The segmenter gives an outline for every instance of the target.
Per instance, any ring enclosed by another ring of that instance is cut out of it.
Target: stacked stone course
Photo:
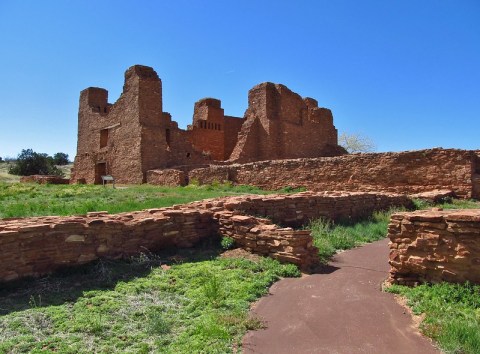
[[[171,247],[193,247],[203,239],[225,235],[234,238],[238,246],[251,252],[294,263],[304,270],[312,269],[318,260],[317,250],[312,244],[312,238],[308,231],[274,225],[272,221],[285,225],[297,226],[306,223],[310,218],[323,217],[335,219],[351,216],[360,217],[391,206],[411,207],[411,201],[403,196],[387,194],[361,193],[322,193],[306,192],[292,195],[245,196],[220,198],[171,207],[110,215],[105,212],[90,213],[85,216],[18,218],[0,220],[0,281],[7,281],[29,276],[37,276],[49,273],[63,267],[84,264],[100,258],[122,258],[148,251],[154,252]],[[258,216],[269,217],[271,221]]]
[[[263,219],[250,216],[240,215],[236,215],[232,212],[225,212],[216,213],[214,217],[218,220],[219,230],[220,234],[234,239],[237,246],[249,252],[273,258],[283,262],[287,262],[299,265],[302,269],[307,271],[318,264],[318,249],[314,247],[312,238],[309,230],[294,230],[291,228],[283,228],[273,224],[267,219]]]
[[[55,175],[32,175],[28,176],[25,176],[21,177],[20,182],[25,183],[29,183],[50,184],[69,184],[71,180]]]
[[[194,179],[204,184],[227,180],[237,184],[253,185],[269,189],[275,189],[285,187],[305,187],[310,190],[321,191],[380,191],[412,194],[441,189],[453,191],[456,196],[463,198],[480,198],[480,165],[475,151],[436,148],[425,150],[389,153],[356,154],[332,157],[308,158],[285,160],[264,161],[226,166],[213,166],[195,169],[188,172],[188,176],[190,180]]]
[[[147,183],[156,185],[171,186],[183,186],[187,185],[187,177],[185,172],[180,170],[174,169],[163,169],[159,170],[151,170],[147,171]]]
[[[391,268],[389,281],[394,284],[409,285],[415,285],[426,282],[433,283],[444,281],[461,283],[467,281],[480,284],[480,209],[460,210],[450,210],[432,209],[434,210],[399,213],[392,214],[387,236],[390,238],[390,262]]]

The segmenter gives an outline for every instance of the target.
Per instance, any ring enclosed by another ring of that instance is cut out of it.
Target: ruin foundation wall
[[[23,176],[20,178],[20,182],[25,183],[51,184],[69,184],[70,180],[67,178],[63,178],[59,176],[55,175],[32,175],[28,176]]]
[[[185,172],[180,170],[174,169],[163,169],[159,170],[153,170],[147,171],[147,183],[156,185],[171,186],[183,186],[187,185],[186,176]]]
[[[477,161],[477,156],[474,151],[437,148],[433,149],[392,153],[381,153],[355,154],[332,157],[310,158],[253,162],[245,164],[235,164],[228,166],[213,166],[191,170],[188,174],[189,180],[196,180],[203,184],[207,184],[216,181],[230,181],[236,184],[253,185],[268,189],[276,189],[284,187],[305,187],[310,190],[323,191],[341,190],[346,191],[381,191],[411,194],[440,189],[448,189],[454,191],[457,196],[463,198],[480,198],[480,180],[477,173],[480,166]]]
[[[101,183],[101,175],[112,175],[118,183],[145,183],[147,171],[184,165],[196,166],[206,163],[227,161],[242,162],[270,159],[342,155],[347,152],[337,144],[337,131],[333,124],[333,117],[330,110],[318,107],[318,102],[310,98],[303,98],[283,85],[268,83],[258,85],[249,91],[249,107],[246,115],[242,118],[225,115],[219,99],[205,98],[195,102],[192,124],[186,130],[180,129],[169,113],[163,111],[162,82],[153,68],[135,64],[126,71],[122,94],[114,104],[108,103],[108,90],[96,87],[91,87],[81,91],[79,104],[77,152],[72,173],[72,182]]]
[[[433,209],[435,210],[400,213],[396,213],[392,215],[389,226],[388,233],[390,240],[390,283],[405,285],[415,285],[426,282],[431,283],[436,283],[444,281],[462,283],[467,281],[480,284],[480,209],[460,210],[449,210]]]
[[[222,235],[232,237],[238,246],[250,252],[293,263],[305,270],[312,269],[318,261],[318,251],[312,244],[312,238],[308,231],[289,228],[284,225],[296,226],[306,223],[309,219],[322,216],[335,219],[353,216],[359,217],[390,206],[411,206],[411,201],[403,196],[367,193],[322,193],[306,192],[289,195],[249,196],[220,198],[171,207],[110,215],[105,212],[93,212],[85,216],[0,219],[0,283],[29,276],[40,276],[64,267],[84,264],[102,258],[111,259],[127,257],[144,252],[153,252],[172,247],[193,247],[203,239],[218,237]],[[271,220],[278,222],[281,226],[273,224]]]

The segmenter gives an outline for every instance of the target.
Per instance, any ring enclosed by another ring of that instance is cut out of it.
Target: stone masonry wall
[[[20,178],[20,182],[25,183],[29,183],[48,184],[69,184],[70,180],[67,178],[63,178],[59,176],[55,175],[31,175],[29,176],[23,176]]]
[[[229,211],[235,211],[248,215],[252,215],[269,218],[273,222],[284,226],[297,227],[307,224],[311,219],[326,218],[335,221],[349,219],[355,220],[371,215],[374,211],[387,210],[393,207],[403,207],[409,209],[414,208],[411,200],[403,195],[385,193],[353,192],[302,192],[288,195],[256,195],[222,198],[220,202],[222,207]]]
[[[337,144],[337,131],[334,126],[331,110],[320,108],[314,99],[302,97],[280,84],[266,83],[255,86],[249,93],[249,106],[244,118],[225,116],[220,100],[213,98],[204,98],[195,103],[192,123],[187,130],[180,129],[169,113],[163,111],[162,82],[153,68],[135,64],[125,72],[125,82],[120,98],[112,104],[108,102],[108,91],[102,88],[91,87],[81,91],[79,104],[77,151],[72,172],[72,182],[101,183],[101,175],[111,175],[120,183],[144,183],[147,179],[147,171],[156,169],[169,168],[185,165],[195,166],[214,161],[244,162],[271,159],[341,155],[347,152]]]
[[[85,216],[0,219],[0,282],[12,280],[28,276],[39,276],[63,267],[84,264],[100,258],[120,258],[148,251],[153,252],[170,247],[194,247],[200,240],[220,234],[234,238],[239,246],[251,252],[294,263],[304,270],[312,269],[318,260],[317,250],[312,244],[312,238],[308,232],[275,225],[268,219],[259,218],[258,215],[267,216],[283,225],[299,225],[319,216],[335,218],[364,215],[391,206],[409,206],[411,201],[401,195],[377,195],[370,193],[320,193],[307,192],[299,194],[285,195],[251,196],[220,198],[171,207],[111,215],[105,212],[90,213]],[[255,216],[245,215],[253,212]]]
[[[319,108],[317,101],[311,98],[303,98],[283,85],[268,82],[257,85],[250,90],[248,96],[248,107],[244,117],[245,121],[238,135],[238,141],[230,156],[229,161],[240,163],[263,160],[340,155],[347,153],[344,149],[338,146],[337,137],[337,131],[333,123],[333,117],[331,111],[325,108]]]
[[[186,179],[186,175],[184,171],[173,169],[164,169],[160,170],[153,170],[147,171],[147,183],[156,185],[171,186],[184,186],[187,184]]]
[[[409,285],[416,285],[424,282],[437,283],[442,281],[457,282],[461,283],[467,281],[480,284],[480,209],[462,210],[449,210],[433,209],[428,211],[420,211],[405,213],[394,213],[391,218],[388,233],[390,240],[390,263],[391,267],[389,281],[396,284]]]
[[[467,198],[480,198],[480,178],[475,178],[475,171],[479,168],[475,151],[438,148],[434,149],[393,153],[382,153],[356,154],[332,157],[254,162],[245,164],[236,164],[228,166],[211,166],[207,168],[194,169],[189,172],[189,180],[195,179],[202,183],[207,184],[216,181],[229,180],[236,184],[253,185],[268,189],[276,189],[284,187],[305,187],[310,190],[323,191],[341,190],[346,191],[382,191],[411,194],[440,189],[448,189],[454,191],[458,197]]]

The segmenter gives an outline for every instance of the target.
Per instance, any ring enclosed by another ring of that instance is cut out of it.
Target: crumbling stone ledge
[[[411,207],[411,201],[403,195],[375,193],[325,193],[306,192],[290,195],[246,196],[219,198],[170,207],[110,215],[105,212],[93,212],[83,216],[18,218],[0,220],[0,283],[29,276],[40,276],[64,267],[84,264],[101,258],[110,259],[124,258],[147,251],[154,252],[171,247],[193,247],[202,240],[222,235],[232,237],[238,246],[250,252],[297,264],[302,270],[307,271],[315,267],[318,261],[318,251],[313,245],[312,235],[306,230],[295,230],[288,226],[299,226],[314,218],[323,217],[334,219],[351,217],[356,218],[368,215],[375,211],[393,206]]]
[[[23,176],[20,178],[20,182],[25,183],[36,183],[34,182],[41,184],[68,184],[70,183],[70,179],[61,177],[56,175],[31,175],[29,176]]]
[[[392,215],[389,226],[388,233],[390,240],[390,263],[391,267],[389,283],[405,285],[416,285],[422,283],[436,283],[444,281],[462,283],[468,281],[475,283],[480,283],[480,209],[458,210],[442,210],[437,208],[433,210],[398,213]]]

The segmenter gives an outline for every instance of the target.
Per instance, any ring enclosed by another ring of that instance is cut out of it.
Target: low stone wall
[[[219,226],[219,233],[224,236],[230,237],[235,240],[235,245],[249,252],[273,258],[283,262],[288,262],[298,265],[303,271],[311,271],[319,262],[318,253],[318,249],[313,246],[313,240],[309,230],[294,230],[291,228],[283,228],[273,224],[267,219],[263,219],[250,216],[240,215],[236,215],[232,212],[227,211],[214,214]]]
[[[192,247],[200,240],[212,234],[211,212],[204,210],[179,212],[167,210],[153,209],[140,212],[111,215],[104,213],[90,213],[86,216],[64,217],[43,217],[23,219],[7,219],[0,221],[0,281],[6,281],[27,276],[38,276],[66,266],[85,264],[99,258],[121,258],[147,251],[155,251],[174,246],[183,247]]]
[[[312,244],[312,238],[308,231],[291,229],[275,225],[270,221],[257,216],[266,216],[283,225],[302,225],[312,218],[325,217],[333,219],[365,216],[377,210],[395,206],[411,206],[411,201],[404,196],[367,193],[322,193],[307,192],[289,195],[246,196],[212,199],[171,207],[110,215],[105,212],[90,213],[85,216],[18,218],[0,220],[0,282],[31,276],[39,276],[63,267],[84,264],[100,258],[121,258],[148,251],[152,252],[171,247],[193,247],[202,239],[224,235],[234,238],[238,246],[255,253],[296,264],[303,270],[311,269],[318,261],[317,250]]]
[[[186,173],[183,171],[175,169],[164,169],[162,170],[149,170],[146,175],[147,183],[155,185],[174,186],[183,186],[187,185]]]
[[[286,226],[296,227],[304,225],[310,220],[323,217],[332,220],[358,219],[369,216],[375,211],[387,210],[393,207],[402,207],[410,210],[414,207],[413,203],[407,196],[389,193],[354,192],[303,192],[289,195],[255,195],[221,198],[215,203],[230,211],[237,211],[249,215],[254,215],[268,218],[275,223]],[[197,202],[198,208],[206,202]],[[207,206],[212,203],[207,201]]]
[[[390,262],[391,268],[389,281],[394,284],[415,285],[425,282],[435,283],[443,281],[456,282],[462,282],[469,281],[475,283],[480,283],[480,209],[462,210],[449,210],[433,209],[428,211],[420,211],[405,213],[396,213],[392,215],[388,232],[390,240]]]
[[[310,190],[321,191],[341,190],[346,191],[381,191],[411,194],[441,189],[454,191],[458,197],[467,198],[480,198],[480,163],[476,151],[437,148],[427,150],[386,153],[355,154],[333,157],[311,158],[284,160],[263,161],[244,164],[235,164],[227,166],[213,166],[191,170],[188,174],[190,181],[194,179],[203,184],[227,180],[237,184],[253,185],[269,189],[276,189],[284,187],[305,187]]]
[[[31,175],[29,176],[24,176],[20,178],[20,182],[25,183],[33,183],[35,182],[41,184],[69,184],[70,180],[69,179],[60,177],[56,175]]]

